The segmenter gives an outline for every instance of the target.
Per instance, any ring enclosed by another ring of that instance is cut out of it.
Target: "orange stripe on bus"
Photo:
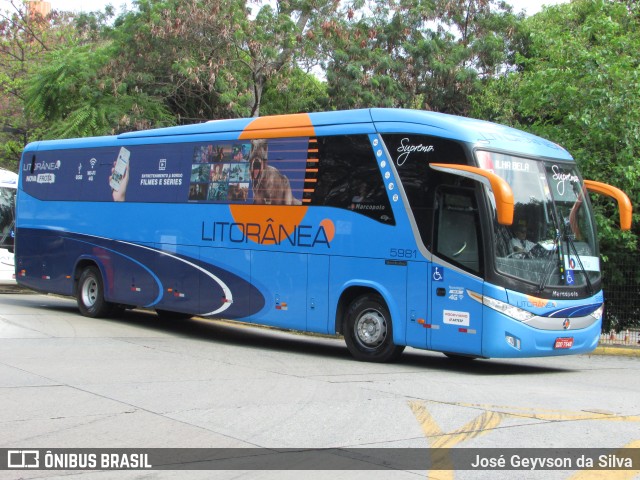
[[[315,135],[315,130],[308,114],[304,113],[302,114],[295,114],[274,116],[258,117],[246,126],[244,130],[239,137],[241,139],[255,139],[285,137],[290,137],[311,136]]]

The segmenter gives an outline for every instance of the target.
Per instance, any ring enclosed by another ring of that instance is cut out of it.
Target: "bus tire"
[[[89,317],[96,318],[108,316],[112,311],[113,305],[105,300],[104,295],[104,290],[102,277],[98,268],[94,266],[90,266],[83,269],[78,280],[77,295],[77,304],[82,315]]]
[[[378,295],[365,294],[355,299],[348,308],[345,320],[344,333],[345,341],[349,351],[356,360],[374,362],[388,362],[398,359],[405,347],[393,344],[393,336],[391,315],[383,299]]]

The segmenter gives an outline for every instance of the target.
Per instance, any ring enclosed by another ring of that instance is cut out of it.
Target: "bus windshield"
[[[600,269],[595,232],[589,205],[576,168],[570,164],[558,162],[540,161],[499,153],[479,151],[477,155],[480,166],[499,175],[510,184],[514,195],[514,223],[509,227],[494,223],[494,253],[497,270],[502,273],[538,285],[541,291],[548,287],[578,287],[587,286],[599,279]]]

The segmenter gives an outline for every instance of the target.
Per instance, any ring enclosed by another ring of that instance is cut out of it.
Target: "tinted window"
[[[438,190],[438,205],[434,239],[434,247],[437,254],[452,263],[468,271],[478,274],[481,270],[479,217],[473,190],[443,188]]]
[[[351,210],[386,224],[395,224],[389,200],[377,162],[370,142],[367,136],[363,135],[348,136],[317,137],[318,164],[317,181],[315,189],[310,196],[311,204],[336,207]]]
[[[430,248],[435,196],[435,190],[440,185],[458,183],[461,179],[429,169],[429,163],[468,164],[463,148],[460,144],[446,139],[414,134],[384,134],[383,138],[397,171],[409,201],[416,222],[424,244]]]

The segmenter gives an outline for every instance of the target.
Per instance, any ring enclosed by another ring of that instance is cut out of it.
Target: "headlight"
[[[504,314],[514,319],[522,322],[526,321],[535,316],[535,314],[487,296],[484,296],[468,291],[469,295],[476,300],[488,307]]]

